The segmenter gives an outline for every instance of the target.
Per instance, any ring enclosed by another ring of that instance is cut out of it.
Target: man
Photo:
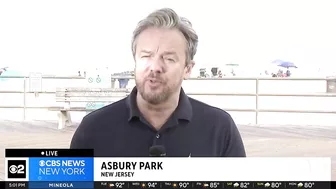
[[[198,37],[188,20],[180,17],[171,9],[159,9],[150,14],[143,20],[139,22],[133,34],[132,49],[135,62],[135,74],[136,86],[128,97],[91,113],[84,118],[74,135],[71,144],[71,148],[94,149],[95,156],[126,157],[149,157],[149,147],[159,144],[165,148],[166,156],[173,157],[245,157],[245,149],[237,127],[229,114],[222,110],[208,105],[186,96],[181,86],[183,80],[188,78],[195,63],[193,59],[196,53],[198,41]]]

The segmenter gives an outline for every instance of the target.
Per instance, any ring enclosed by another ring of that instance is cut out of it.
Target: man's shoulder
[[[206,122],[208,126],[208,124],[218,127],[224,127],[227,129],[231,127],[235,127],[236,126],[230,114],[224,110],[217,107],[213,106],[210,105],[195,99],[189,97],[189,99],[193,109],[193,116],[201,122]]]
[[[213,106],[210,105],[200,101],[193,98],[189,97],[190,102],[193,108],[194,112],[208,115],[208,116],[215,117],[219,116],[223,118],[231,118],[230,114],[224,110],[217,107]]]
[[[128,110],[126,100],[128,98],[125,98],[105,106],[99,109],[93,111],[86,115],[83,119],[82,123],[92,123],[92,122],[96,123],[95,125],[103,123],[107,121],[113,121],[113,119],[120,119],[126,116],[127,116]]]
[[[126,120],[128,115],[127,110],[126,100],[123,99],[96,110],[92,112],[85,116],[77,128],[73,136],[71,144],[71,148],[84,148],[86,149],[91,148],[95,148],[95,141],[100,138],[106,136],[107,132],[109,135],[112,131],[116,132],[118,130],[114,129],[121,124],[117,124]]]

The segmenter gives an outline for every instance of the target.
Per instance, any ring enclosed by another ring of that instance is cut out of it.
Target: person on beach
[[[70,149],[94,149],[95,157],[151,157],[150,148],[160,145],[161,149],[165,149],[163,155],[170,157],[246,157],[243,141],[235,123],[230,114],[219,108],[211,106],[187,96],[182,87],[183,80],[188,79],[195,64],[194,57],[197,50],[198,36],[194,30],[190,21],[178,15],[173,9],[165,8],[154,11],[139,22],[133,33],[132,44],[132,51],[135,64],[135,86],[128,97],[106,106],[91,113],[84,117],[74,134],[70,145]]]

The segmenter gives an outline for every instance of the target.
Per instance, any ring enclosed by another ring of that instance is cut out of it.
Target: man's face
[[[152,28],[148,28],[141,33],[137,38],[137,42],[135,58],[135,76],[137,89],[143,99],[152,104],[158,104],[165,101],[174,93],[179,91],[181,87],[183,79],[189,77],[194,63],[192,63],[186,66],[186,41],[182,33],[174,29]]]

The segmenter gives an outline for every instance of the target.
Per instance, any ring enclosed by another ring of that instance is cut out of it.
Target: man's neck
[[[158,130],[162,127],[173,113],[177,107],[178,105],[180,93],[175,94],[170,97],[166,102],[156,105],[151,104],[144,100],[140,94],[138,92],[136,100],[139,110],[147,121],[154,127]]]

